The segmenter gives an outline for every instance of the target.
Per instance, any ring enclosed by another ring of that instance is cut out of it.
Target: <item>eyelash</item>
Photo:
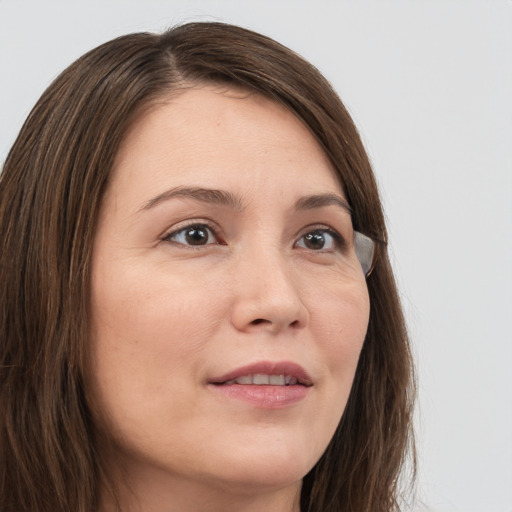
[[[172,243],[190,248],[201,248],[212,245],[227,245],[224,241],[219,241],[220,237],[216,228],[209,224],[204,222],[192,222],[167,234],[162,239],[163,242]],[[346,242],[340,233],[330,228],[323,226],[311,226],[302,234],[294,244],[295,246],[308,235],[315,234],[328,235],[332,238],[335,245],[333,249],[322,249],[317,250],[302,246],[299,247],[312,252],[320,253],[331,252],[338,249],[339,250],[345,248]],[[198,230],[208,231],[214,238],[217,242],[202,244],[187,244],[172,239],[187,231]]]
[[[339,250],[343,249],[346,245],[345,240],[340,233],[330,228],[326,227],[314,227],[312,228],[307,228],[308,230],[301,235],[294,245],[296,245],[308,235],[317,234],[317,233],[322,235],[325,237],[326,234],[330,236],[333,240],[334,246],[332,249],[324,249],[322,248],[318,250],[310,249],[306,247],[303,247],[304,249],[319,253],[331,252],[335,250]]]
[[[198,247],[200,248],[206,246],[213,244],[209,243],[202,245],[199,244],[196,246],[174,241],[172,238],[188,230],[191,231],[195,229],[200,230],[206,230],[211,233],[216,240],[219,240],[219,236],[216,228],[204,222],[192,222],[171,232],[166,235],[162,238],[162,241],[176,244],[191,248]],[[212,245],[227,245],[223,242],[217,242]]]

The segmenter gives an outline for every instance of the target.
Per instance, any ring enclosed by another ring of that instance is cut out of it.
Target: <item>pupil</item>
[[[325,244],[325,238],[323,234],[319,232],[312,232],[314,233],[310,233],[305,236],[305,245],[310,249],[314,249],[318,250],[323,248]]]
[[[207,231],[203,228],[197,226],[190,229],[186,232],[186,241],[191,245],[204,245],[208,239],[208,235]]]

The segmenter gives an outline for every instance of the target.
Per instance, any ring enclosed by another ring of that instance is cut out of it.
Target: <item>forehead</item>
[[[259,94],[224,86],[204,85],[184,88],[165,97],[140,114],[128,131],[117,155],[110,180],[116,186],[126,188],[130,185],[140,193],[147,189],[148,194],[163,187],[196,184],[200,186],[205,179],[209,186],[242,188],[244,184],[267,185],[288,183],[290,187],[313,186],[320,192],[336,189],[337,193],[343,193],[339,178],[325,153],[310,131],[298,118],[282,105]]]

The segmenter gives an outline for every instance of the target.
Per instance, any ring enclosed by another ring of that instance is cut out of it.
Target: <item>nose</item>
[[[286,259],[283,255],[253,254],[251,258],[246,258],[243,264],[237,265],[233,278],[236,283],[234,304],[232,312],[232,323],[237,330],[244,332],[265,332],[275,335],[288,330],[296,331],[303,328],[307,325],[309,316],[308,310],[301,297],[301,289],[298,276]]]

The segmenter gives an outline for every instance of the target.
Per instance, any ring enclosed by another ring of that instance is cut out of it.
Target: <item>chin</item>
[[[264,442],[245,443],[245,445],[233,445],[227,457],[211,457],[219,462],[211,469],[211,473],[232,485],[237,485],[241,488],[259,486],[263,488],[280,488],[290,486],[301,482],[303,478],[312,468],[323,453],[323,449],[311,447],[311,443],[301,442],[290,437],[289,439],[268,439]]]

